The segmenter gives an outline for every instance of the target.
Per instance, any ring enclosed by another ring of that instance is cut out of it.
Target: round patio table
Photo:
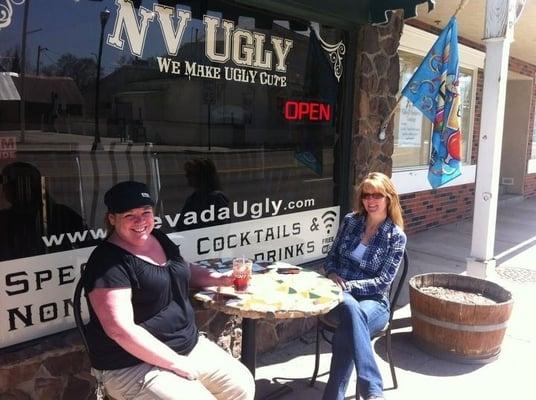
[[[255,377],[256,357],[256,349],[255,332],[257,319],[277,319],[300,318],[315,316],[327,313],[342,301],[342,292],[337,285],[317,272],[285,264],[266,265],[267,263],[254,263],[253,274],[247,291],[242,293],[236,293],[233,287],[219,287],[207,288],[195,294],[194,298],[204,303],[205,307],[225,313],[242,317],[242,345],[241,360]],[[209,263],[207,267],[211,268],[215,264]],[[222,271],[226,267],[214,269]],[[220,262],[215,265],[225,264]]]

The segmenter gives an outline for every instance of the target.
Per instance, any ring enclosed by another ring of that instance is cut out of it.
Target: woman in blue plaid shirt
[[[333,338],[333,345],[330,377],[323,395],[323,400],[342,400],[354,365],[358,372],[359,386],[362,397],[368,400],[376,400],[383,399],[383,385],[380,372],[375,361],[370,338],[375,333],[384,328],[389,318],[389,309],[388,290],[402,261],[406,243],[406,236],[403,231],[402,212],[398,195],[391,180],[385,174],[374,172],[367,175],[357,189],[357,203],[355,212],[350,213],[345,216],[332,247],[326,259],[325,269],[328,277],[344,290],[344,300],[332,313],[340,321]]]

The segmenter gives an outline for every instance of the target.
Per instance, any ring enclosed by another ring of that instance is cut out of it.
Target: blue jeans
[[[384,328],[389,318],[389,305],[384,297],[380,295],[357,299],[345,291],[343,301],[334,311],[338,314],[339,324],[333,336],[331,368],[329,379],[323,394],[322,400],[343,400],[354,364],[357,371],[360,393],[365,398],[375,395],[379,396],[383,395],[383,385],[382,378],[374,357],[371,340],[372,335]]]

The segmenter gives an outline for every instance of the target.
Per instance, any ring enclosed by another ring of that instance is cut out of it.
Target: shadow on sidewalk
[[[295,378],[295,379],[284,377],[273,377],[271,380],[267,379],[260,379],[256,380],[256,389],[255,400],[294,399],[302,395],[303,391],[310,392],[314,392],[316,396],[312,396],[319,399],[325,388],[325,383],[321,381],[316,382],[313,388],[309,387],[309,378]],[[322,374],[322,376],[326,375],[330,372],[326,372]]]
[[[470,373],[479,369],[485,364],[466,364],[447,361],[433,356],[421,350],[414,344],[411,332],[397,332],[392,334],[392,346],[395,368],[417,373],[421,375],[425,375],[437,377],[445,377],[463,375]],[[387,363],[387,358],[385,350],[385,337],[377,339],[374,345],[374,349],[377,355]],[[388,386],[390,381],[390,376],[384,376]]]

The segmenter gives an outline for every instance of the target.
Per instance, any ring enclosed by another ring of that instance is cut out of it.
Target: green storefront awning
[[[235,2],[251,7],[268,10],[280,14],[294,16],[305,19],[322,23],[327,25],[349,29],[354,29],[361,25],[369,23],[376,24],[387,23],[386,12],[392,10],[403,9],[405,18],[410,18],[416,15],[415,7],[419,4],[424,3],[428,3],[428,11],[432,10],[435,2],[434,0],[235,0]]]

